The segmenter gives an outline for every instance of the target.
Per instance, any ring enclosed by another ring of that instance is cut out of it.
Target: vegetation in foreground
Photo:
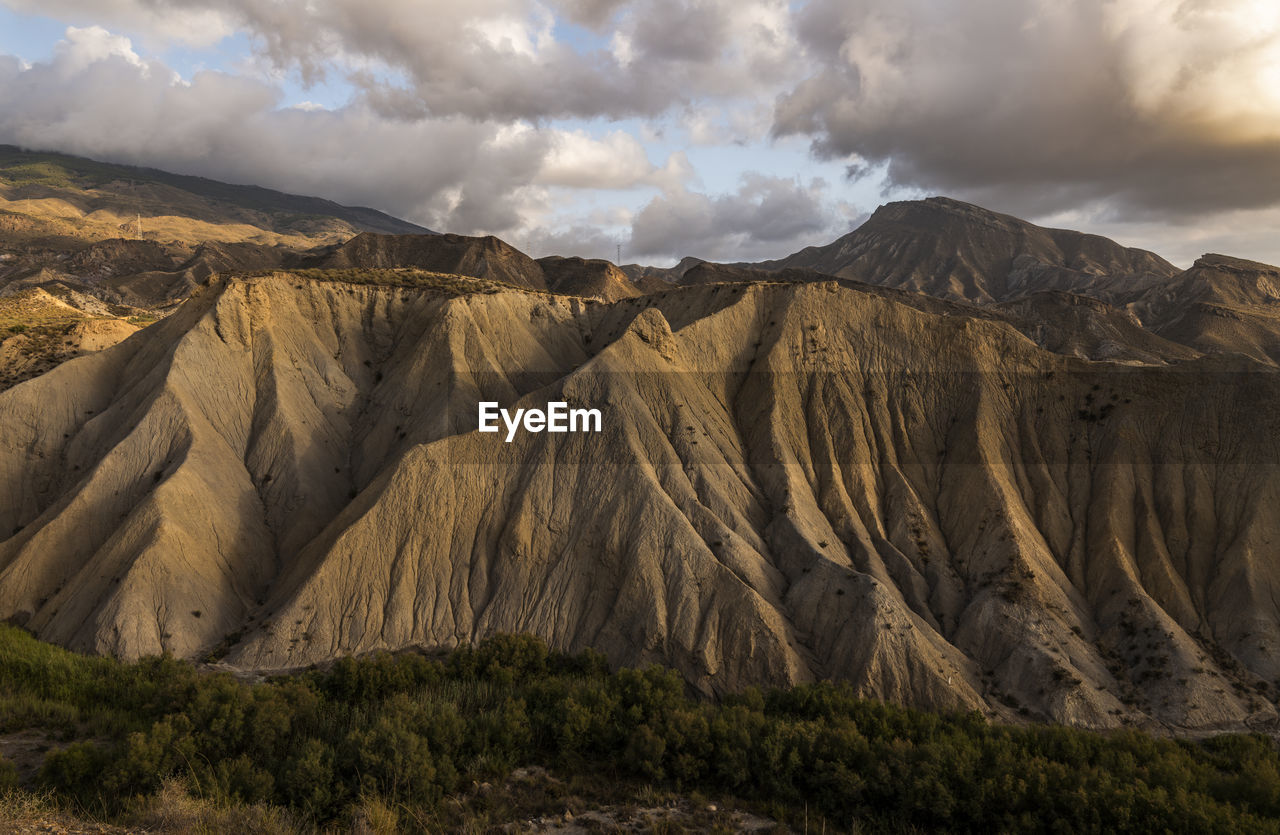
[[[0,794],[24,782],[27,793],[0,800],[0,814],[34,792],[46,793],[40,803],[108,820],[153,820],[199,801],[199,808],[221,810],[205,826],[281,831],[317,826],[444,830],[487,818],[493,802],[473,788],[489,782],[508,786],[512,771],[532,764],[548,767],[566,791],[635,793],[641,785],[696,797],[749,796],[762,812],[798,824],[803,816],[832,830],[863,830],[1243,832],[1280,830],[1280,751],[1265,735],[1230,735],[1197,742],[1157,739],[1136,731],[1101,734],[1048,726],[1017,728],[990,724],[977,715],[935,715],[856,698],[846,686],[825,683],[771,692],[748,691],[715,704],[690,698],[675,673],[661,669],[609,671],[599,654],[554,654],[535,638],[503,636],[435,658],[410,653],[341,660],[328,668],[251,685],[166,657],[131,664],[74,654],[37,641],[18,629],[0,625],[0,747],[35,738],[47,749],[40,764],[0,763]]]

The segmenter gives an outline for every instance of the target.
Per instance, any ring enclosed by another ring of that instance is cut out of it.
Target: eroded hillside
[[[921,706],[973,708],[1105,728],[1131,721],[1187,729],[1275,722],[1277,620],[1280,379],[1269,364],[1190,351],[1112,362],[1053,352],[1012,324],[837,282],[710,284],[609,303],[399,270],[357,285],[320,272],[215,278],[167,319],[101,353],[71,361],[0,396],[0,615],[66,646],[130,656],[166,650],[254,669],[285,669],[379,648],[454,646],[496,632],[535,632],[562,649],[599,648],[616,664],[669,663],[707,694],[829,677],[853,681],[862,693]],[[512,443],[475,431],[478,400],[525,406],[560,400],[603,409],[600,434],[519,434]],[[1076,347],[1097,317],[1083,314],[1054,337]]]

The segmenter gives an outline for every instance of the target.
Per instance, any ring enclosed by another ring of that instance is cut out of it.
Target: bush
[[[873,829],[988,831],[1040,830],[1050,820],[1059,830],[1163,830],[1213,832],[1274,830],[1280,822],[1280,754],[1274,741],[1262,735],[1223,736],[1199,742],[1159,739],[1134,731],[1104,735],[1059,727],[990,725],[978,714],[934,714],[861,699],[846,685],[827,682],[768,692],[751,690],[716,703],[691,698],[676,673],[658,668],[609,672],[598,654],[565,655],[532,638],[502,635],[437,659],[409,653],[340,660],[327,669],[250,685],[165,657],[129,664],[79,656],[39,643],[12,627],[0,627],[0,705],[22,705],[7,717],[6,729],[44,728],[90,736],[46,756],[38,783],[87,810],[107,815],[193,815],[211,821],[238,808],[271,829],[270,809],[286,809],[303,824],[391,831],[404,820],[436,821],[446,796],[534,762],[566,773],[707,794],[729,792],[792,815],[806,808],[831,820],[856,820]],[[17,775],[0,763],[0,790]]]

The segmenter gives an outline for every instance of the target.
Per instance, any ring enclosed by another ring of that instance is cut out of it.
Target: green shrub
[[[41,729],[88,736],[46,756],[37,782],[83,809],[114,816],[186,787],[200,795],[200,816],[225,808],[284,809],[310,825],[331,826],[353,821],[386,829],[400,820],[431,821],[449,795],[534,762],[561,772],[712,795],[730,793],[797,817],[805,809],[832,821],[857,821],[873,830],[1038,831],[1051,821],[1060,831],[1274,831],[1280,823],[1280,754],[1274,741],[1262,735],[1228,735],[1197,742],[1159,739],[1135,731],[1101,734],[1050,726],[1010,727],[990,724],[976,713],[934,714],[861,699],[847,685],[825,682],[783,690],[745,692],[716,703],[692,698],[675,672],[656,668],[609,672],[598,654],[564,655],[529,637],[499,636],[436,659],[412,653],[339,660],[327,669],[251,685],[162,656],[130,664],[80,656],[35,641],[13,627],[0,627],[0,706],[6,730]],[[0,764],[0,788],[17,777]]]

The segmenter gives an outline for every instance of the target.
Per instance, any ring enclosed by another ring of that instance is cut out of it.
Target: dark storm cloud
[[[609,24],[622,8],[629,4],[630,0],[554,0],[553,7],[572,22],[590,29],[599,31]]]
[[[1280,44],[1275,10],[1264,4],[1216,0],[1087,0],[1075,4],[990,0],[955,5],[923,0],[884,2],[816,0],[799,11],[796,28],[816,66],[811,75],[777,100],[774,133],[808,135],[820,157],[852,159],[853,172],[885,164],[892,185],[953,194],[1035,215],[1102,199],[1118,211],[1135,211],[1150,216],[1269,205],[1280,200]]]

